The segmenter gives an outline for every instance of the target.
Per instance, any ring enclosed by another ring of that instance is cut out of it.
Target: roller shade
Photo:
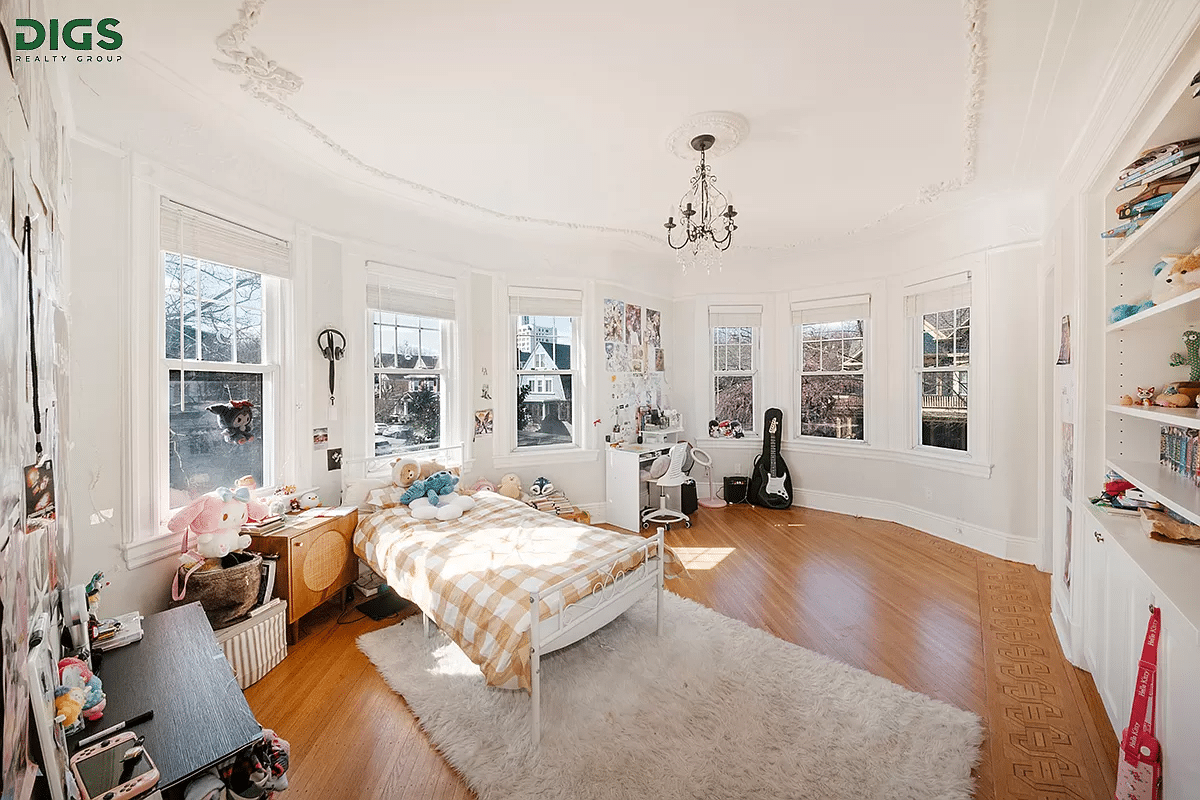
[[[837,322],[848,320],[866,320],[870,318],[870,296],[866,294],[810,301],[796,302],[791,304],[792,325],[817,324]]]
[[[291,278],[291,252],[289,243],[258,231],[173,201],[163,197],[160,206],[160,245],[163,250],[242,269],[283,278]]]
[[[398,276],[368,269],[366,287],[366,304],[368,308],[380,311],[447,320],[455,320],[454,291],[452,287],[435,285],[406,280]]]
[[[909,317],[920,317],[930,313],[971,306],[971,272],[965,272],[906,287],[906,312]]]
[[[763,307],[759,305],[715,305],[709,307],[709,328],[724,327],[761,327]]]
[[[575,290],[546,289],[535,287],[509,287],[509,306],[511,315],[533,316],[581,317],[583,312],[582,292]]]

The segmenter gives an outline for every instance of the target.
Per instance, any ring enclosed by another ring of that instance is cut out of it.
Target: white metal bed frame
[[[618,553],[582,567],[574,575],[529,594],[530,612],[531,738],[535,747],[539,746],[541,733],[541,658],[578,641],[599,630],[625,612],[648,590],[656,591],[656,635],[662,634],[665,554],[665,528],[659,527],[654,535],[640,539]],[[346,461],[343,465],[343,488],[350,479],[383,474],[381,467],[403,454],[422,458],[445,457],[455,453],[461,458],[461,445],[453,447]],[[585,575],[596,575],[591,591],[569,605],[565,601],[565,592]],[[617,564],[640,553],[642,557],[637,565],[627,570],[616,571]],[[422,608],[424,635],[430,636],[430,618]],[[544,602],[553,612],[544,619],[538,611]]]

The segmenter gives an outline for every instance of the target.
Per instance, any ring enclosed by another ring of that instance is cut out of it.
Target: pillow
[[[386,480],[378,479],[360,479],[350,481],[344,486],[342,496],[342,505],[354,506],[362,510],[368,511],[372,509],[367,499],[368,494],[374,490],[389,485]]]
[[[366,501],[373,510],[393,508],[403,505],[401,499],[407,490],[390,484],[386,484],[379,488],[372,489],[366,496]]]

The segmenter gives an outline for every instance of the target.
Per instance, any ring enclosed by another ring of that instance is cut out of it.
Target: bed
[[[659,634],[662,627],[662,597],[664,579],[685,574],[680,561],[664,542],[662,528],[649,537],[606,531],[539,511],[521,502],[486,491],[475,494],[476,506],[459,519],[446,522],[414,520],[404,507],[362,508],[354,539],[354,551],[399,594],[415,603],[422,610],[426,627],[432,622],[460,646],[479,667],[488,685],[531,692],[531,735],[535,746],[540,738],[540,658],[581,639],[615,619],[649,591],[657,593]],[[392,457],[344,464],[347,484],[365,475],[385,474]],[[439,461],[454,463],[453,453],[438,451]]]

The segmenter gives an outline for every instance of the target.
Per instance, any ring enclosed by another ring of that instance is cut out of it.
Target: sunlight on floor
[[[672,548],[688,570],[708,570],[713,568],[734,552],[735,548],[723,547],[686,547],[676,546]]]

